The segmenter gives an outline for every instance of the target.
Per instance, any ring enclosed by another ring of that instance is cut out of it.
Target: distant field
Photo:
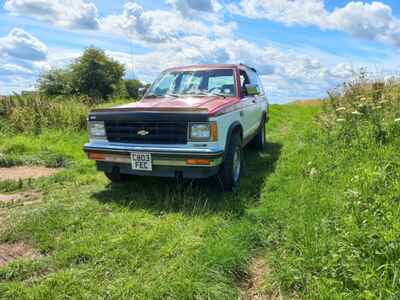
[[[0,242],[23,242],[31,247],[36,255],[0,267],[0,299],[13,299],[109,298],[116,299],[236,299],[248,289],[266,298],[273,297],[312,299],[395,299],[400,297],[400,269],[399,228],[400,221],[399,186],[398,142],[388,142],[384,146],[348,144],[326,134],[315,122],[320,111],[319,100],[307,100],[295,105],[271,105],[271,122],[267,126],[268,143],[265,151],[260,153],[247,149],[245,158],[248,165],[240,189],[233,193],[221,193],[215,180],[178,184],[170,179],[138,178],[127,184],[110,184],[102,174],[96,172],[94,164],[85,158],[82,147],[86,140],[86,133],[77,131],[45,130],[38,135],[20,134],[0,136],[0,166],[35,164],[54,166],[61,165],[66,169],[50,177],[20,182],[0,182],[0,193],[33,192],[42,196],[42,202],[29,207],[12,206],[0,209],[11,216],[0,238]]]
[[[323,100],[319,99],[307,99],[303,100],[298,100],[291,103],[301,106],[320,106]]]

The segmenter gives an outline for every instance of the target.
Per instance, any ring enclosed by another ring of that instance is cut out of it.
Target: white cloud
[[[7,36],[0,38],[0,94],[7,94],[16,91],[24,90],[32,87],[38,75],[42,72],[43,68],[47,63],[48,53],[48,47],[35,37],[29,33],[19,28],[14,28]]]
[[[202,36],[191,36],[182,38],[174,43],[165,44],[161,47],[155,48],[151,52],[132,56],[127,53],[107,51],[107,54],[124,64],[129,72],[133,69],[138,78],[150,83],[163,70],[170,67],[203,63],[245,63],[255,67],[260,75],[270,98],[274,102],[283,102],[296,99],[326,96],[326,91],[351,78],[355,74],[352,66],[344,63],[333,65],[328,65],[313,57],[273,47],[261,47],[244,40],[236,40],[231,38],[217,39],[212,39]]]
[[[45,60],[47,56],[47,47],[40,41],[29,33],[19,28],[15,28],[5,37],[0,39],[0,55],[7,56],[19,59],[35,61]]]
[[[167,0],[167,3],[171,4],[175,9],[185,16],[193,16],[194,14],[203,13],[216,13],[222,8],[220,4],[217,0]]]
[[[4,9],[14,14],[29,17],[65,28],[70,29],[97,29],[99,24],[97,9],[93,3],[88,3],[81,0],[7,0],[4,6]]]
[[[400,46],[400,19],[393,16],[391,7],[380,2],[365,3],[359,2],[351,2],[341,9],[337,9],[329,15],[327,28],[339,29],[350,33],[354,36],[370,40],[374,40],[393,43]]]
[[[30,69],[14,64],[7,63],[1,64],[0,62],[0,77],[5,76],[15,75],[20,74],[27,74],[29,75],[33,73]]]
[[[345,31],[356,37],[390,43],[400,46],[400,20],[393,15],[391,7],[381,2],[364,3],[357,1],[350,1],[345,7],[337,8],[331,12],[326,9],[324,0],[242,0],[239,4],[230,4],[228,7],[232,13],[246,16],[252,18],[266,19],[282,23],[289,26],[292,25],[317,26],[324,29]]]
[[[236,28],[233,22],[225,28],[215,23],[209,26],[202,22],[197,20],[188,19],[179,14],[174,11],[156,10],[145,11],[140,5],[135,2],[127,2],[124,6],[122,14],[109,15],[101,20],[101,30],[107,32],[112,32],[141,43],[159,44],[177,41],[187,36],[203,36],[214,33],[217,35],[224,34],[228,34]]]

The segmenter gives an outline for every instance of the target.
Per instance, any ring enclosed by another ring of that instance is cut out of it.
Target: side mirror
[[[145,87],[141,87],[138,89],[138,93],[139,97],[143,97],[147,90],[147,88]]]
[[[260,94],[258,86],[254,84],[246,84],[245,87],[245,91],[248,97],[249,96],[255,96]]]

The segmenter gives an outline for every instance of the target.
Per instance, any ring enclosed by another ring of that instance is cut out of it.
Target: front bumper
[[[224,151],[217,148],[171,147],[124,144],[103,142],[92,142],[85,145],[84,149],[90,159],[96,160],[98,170],[109,172],[117,172],[127,174],[150,176],[173,177],[181,175],[185,178],[203,178],[212,176],[216,174],[223,159]],[[130,152],[151,152],[153,169],[152,171],[142,171],[132,170],[131,163]],[[188,161],[199,161],[199,163],[194,164]]]

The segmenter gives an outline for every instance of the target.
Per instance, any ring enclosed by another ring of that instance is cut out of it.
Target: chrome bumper
[[[92,153],[99,154],[101,155],[101,159],[91,158],[97,161],[100,161],[114,163],[130,164],[131,162],[130,153],[135,151],[140,152],[147,152],[152,153],[153,165],[158,166],[196,167],[215,167],[222,163],[224,151],[220,149],[200,148],[190,148],[168,147],[123,144],[100,142],[93,142],[85,145],[84,150],[88,155]],[[186,163],[188,159],[205,159],[210,162],[207,164],[202,164],[194,165]]]

